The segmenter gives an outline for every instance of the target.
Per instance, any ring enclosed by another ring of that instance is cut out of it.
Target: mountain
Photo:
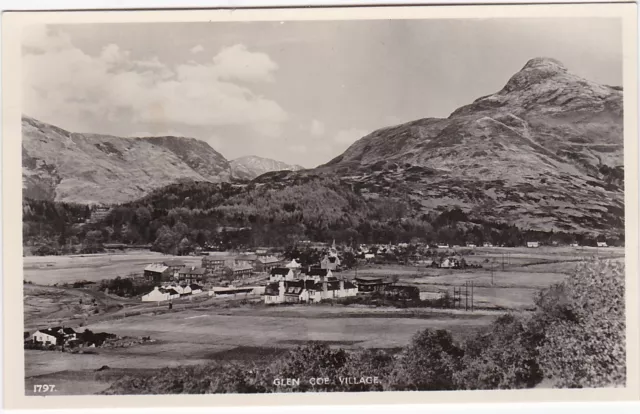
[[[587,231],[609,232],[624,228],[624,178],[622,88],[598,84],[575,75],[556,59],[536,58],[531,60],[496,93],[482,97],[456,110],[447,119],[427,118],[375,131],[352,144],[344,153],[310,173],[339,175],[370,198],[389,197],[406,202],[418,213],[457,207],[477,218],[504,221],[521,227],[540,230]],[[286,183],[287,178],[280,175],[279,180]]]
[[[23,115],[22,125],[23,196],[28,198],[82,203],[120,203],[140,198],[152,190],[183,180],[212,182],[229,181],[231,174],[230,163],[205,142],[190,138],[171,137],[123,138],[105,135],[73,133]]]
[[[276,171],[298,171],[304,169],[304,168],[298,165],[291,165],[271,159],[254,156],[244,156],[231,161],[230,163],[232,175],[234,178],[251,180],[265,173]]]

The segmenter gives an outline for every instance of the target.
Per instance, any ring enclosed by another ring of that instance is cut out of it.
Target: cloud
[[[265,53],[250,52],[243,44],[237,44],[222,49],[213,59],[216,75],[222,79],[231,80],[251,81],[255,82],[264,81],[270,82],[274,80],[272,74],[278,68],[277,64]]]
[[[277,66],[266,54],[250,52],[242,44],[225,48],[208,64],[187,63],[171,68],[156,57],[136,59],[116,44],[108,44],[96,55],[91,55],[74,46],[66,34],[37,29],[24,38],[23,61],[23,111],[32,116],[78,132],[91,131],[91,126],[105,121],[138,125],[180,126],[208,126],[241,125],[251,128],[260,134],[271,136],[279,133],[281,124],[288,119],[288,115],[278,103],[256,93],[238,81],[270,81]]]
[[[317,120],[313,120],[311,123],[310,127],[310,131],[312,135],[316,136],[320,136],[324,135],[325,129],[325,127],[323,123]]]
[[[341,144],[345,144],[349,145],[368,134],[368,132],[364,130],[360,129],[356,129],[352,128],[353,129],[348,129],[339,131],[334,137],[334,142]]]
[[[204,47],[201,45],[199,44],[190,49],[190,51],[192,54],[196,54],[204,51]]]

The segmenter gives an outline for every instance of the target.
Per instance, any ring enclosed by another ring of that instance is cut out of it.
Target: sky
[[[569,70],[588,79],[608,85],[622,85],[622,48],[621,25],[618,19],[593,18],[491,19],[332,21],[153,23],[118,23],[35,26],[24,29],[22,41],[23,113],[74,132],[97,133],[127,137],[172,135],[200,138],[230,160],[251,154],[312,168],[340,155],[353,142],[376,129],[426,117],[446,117],[457,108],[498,90],[533,57],[550,57],[562,61]]]

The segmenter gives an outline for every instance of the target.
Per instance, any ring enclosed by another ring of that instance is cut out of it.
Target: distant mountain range
[[[181,181],[227,182],[235,179],[252,179],[265,172],[282,170],[297,170],[303,168],[260,157],[244,157],[230,162],[207,143],[196,139],[170,136],[138,138],[124,138],[106,135],[74,133],[23,115],[22,122],[22,133],[23,195],[28,198],[91,204],[123,203],[139,198],[158,188]]]
[[[276,171],[298,171],[304,169],[304,168],[298,165],[291,165],[271,159],[255,156],[246,156],[235,159],[230,162],[232,176],[239,179],[253,179],[265,173]]]
[[[205,143],[193,139],[169,137],[134,139],[71,133],[26,117],[23,121],[23,189],[26,197],[79,202],[121,202],[133,200],[163,186],[182,180],[214,183],[240,179],[253,181],[234,185],[232,206],[252,204],[256,215],[267,206],[290,213],[292,220],[303,220],[301,227],[330,212],[347,224],[351,217],[359,217],[359,224],[384,216],[418,219],[455,208],[462,210],[471,220],[507,223],[532,230],[601,233],[617,233],[624,230],[624,177],[622,88],[613,86],[601,85],[573,74],[555,59],[537,58],[531,60],[496,93],[482,97],[456,110],[447,119],[427,118],[375,131],[355,142],[344,153],[318,168],[306,170],[258,157],[244,157],[230,162]],[[313,192],[323,199],[311,205],[300,194],[292,195],[293,188],[302,193]],[[174,186],[169,191],[155,194],[185,194]],[[322,189],[325,182],[332,185],[330,193]],[[286,200],[282,206],[269,205],[280,199]],[[218,197],[219,203],[227,203],[228,197]],[[185,183],[184,189],[200,188]],[[215,204],[202,202],[209,208],[216,208]],[[218,190],[206,188],[207,195]],[[398,211],[389,214],[389,205]],[[337,229],[347,226],[336,222]]]

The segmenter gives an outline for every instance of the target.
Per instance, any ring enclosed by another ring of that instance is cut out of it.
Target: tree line
[[[162,188],[135,202],[112,206],[108,215],[96,222],[91,222],[92,208],[68,203],[24,199],[23,204],[23,233],[25,245],[36,255],[100,252],[106,243],[122,243],[128,245],[153,245],[153,250],[173,254],[188,254],[198,248],[238,249],[259,246],[283,246],[292,245],[302,240],[329,241],[352,244],[415,242],[457,244],[490,242],[495,245],[520,246],[532,239],[545,243],[563,243],[578,242],[584,245],[595,244],[597,238],[591,235],[527,230],[508,224],[473,218],[459,208],[417,215],[405,201],[387,197],[368,200],[335,177],[322,177],[280,187],[256,183],[244,185],[224,183],[179,183]],[[618,235],[607,240],[611,244],[622,244],[625,236],[621,230]]]

